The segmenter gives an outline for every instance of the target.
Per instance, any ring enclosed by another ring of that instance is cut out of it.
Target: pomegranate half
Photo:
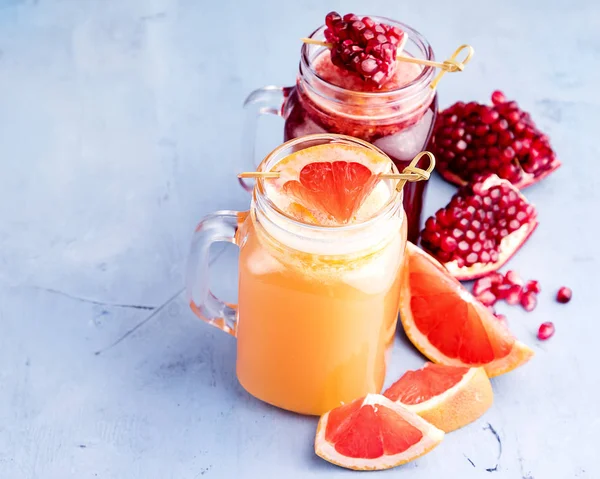
[[[497,270],[505,264],[525,242],[538,225],[536,209],[510,182],[493,174],[475,180],[473,184],[463,186],[452,198],[447,206],[437,211],[435,215],[427,219],[421,235],[421,246],[444,265],[454,277],[460,280],[466,280],[479,278]]]
[[[548,137],[537,128],[530,115],[519,108],[516,102],[507,100],[502,92],[496,90],[492,95],[492,105],[485,105],[474,102],[464,103],[459,101],[439,114],[429,148],[435,154],[437,161],[436,169],[444,179],[454,184],[463,185],[473,181],[476,176],[493,173],[509,181],[520,189],[539,181],[558,168],[560,164],[549,142]]]

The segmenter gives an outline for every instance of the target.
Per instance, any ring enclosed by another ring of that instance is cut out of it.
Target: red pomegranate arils
[[[504,103],[506,100],[504,93],[498,90],[497,90],[492,93],[491,98],[492,101],[494,105],[498,105]]]
[[[489,275],[478,279],[475,281],[472,292],[474,296],[479,296],[485,291],[490,289],[494,283],[491,275]]]
[[[498,285],[494,288],[493,292],[499,300],[503,300],[507,298],[507,297],[510,293],[511,289],[514,285],[508,283],[505,283]]]
[[[436,212],[435,216],[428,218],[421,235],[421,244],[423,248],[443,263],[453,276],[460,280],[477,279],[497,270],[520,248],[537,226],[537,214],[534,207],[508,181],[500,179],[495,175],[490,175],[460,189],[452,198],[449,204]],[[520,281],[517,274],[511,274],[511,281]],[[501,274],[498,278],[499,283],[506,280]],[[457,234],[457,230],[463,232],[462,236]],[[460,240],[455,240],[458,235]]]
[[[525,290],[528,291],[538,294],[541,292],[541,288],[538,281],[536,280],[531,280],[527,282],[525,286]]]
[[[495,295],[491,291],[487,290],[488,291],[484,291],[481,295],[475,297],[484,305],[487,306],[492,306],[496,303],[497,299]]]
[[[353,14],[347,14],[342,17],[336,12],[330,12],[326,17],[326,27],[324,34],[327,41],[332,44],[331,51],[331,59],[333,64],[341,68],[358,75],[366,82],[380,88],[393,74],[396,66],[396,56],[406,40],[406,33],[395,26],[377,23],[369,17],[360,18]]]
[[[506,272],[505,277],[505,281],[511,284],[519,285],[523,285],[523,281],[519,275],[519,274],[512,270],[510,270]]]
[[[571,300],[572,296],[572,291],[570,288],[563,286],[558,290],[556,298],[559,303],[563,303],[563,304],[567,303]]]
[[[546,340],[553,336],[555,332],[555,328],[553,323],[551,322],[543,322],[539,327],[537,335],[538,339],[542,340]]]
[[[504,300],[510,305],[515,305],[520,304],[527,311],[532,311],[537,305],[537,295],[541,290],[538,280],[530,280],[523,287],[523,282],[519,274],[511,269],[504,274],[497,272],[492,273],[475,281],[473,288],[473,295],[486,306],[495,304],[497,301]]]
[[[505,298],[506,302],[510,305],[516,305],[520,303],[522,292],[522,288],[520,285],[516,284],[515,285],[511,285],[509,292]]]
[[[492,105],[485,105],[474,102],[466,103],[458,102],[441,112],[438,116],[430,146],[431,151],[436,155],[438,172],[449,182],[461,185],[475,181],[478,176],[493,173],[509,181],[520,189],[537,182],[557,169],[560,165],[546,135],[537,128],[529,114],[520,109],[515,101],[507,101],[502,91],[495,91],[492,95]]]
[[[537,298],[534,292],[526,292],[521,295],[520,301],[521,305],[526,311],[530,312],[534,310],[537,305]]]

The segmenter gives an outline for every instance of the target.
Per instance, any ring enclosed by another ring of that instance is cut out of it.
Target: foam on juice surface
[[[297,180],[303,167],[313,162],[333,162],[337,161],[356,162],[367,166],[373,174],[387,173],[391,171],[391,161],[383,155],[364,148],[335,143],[315,146],[295,152],[279,162],[273,169],[280,172],[279,178],[265,180],[265,188],[267,197],[281,210],[293,217],[298,217],[298,208],[303,206],[298,203],[297,199],[284,191],[284,186],[288,181]],[[390,199],[392,191],[388,182],[380,180],[353,217],[353,222],[361,222],[375,215]],[[313,215],[308,222],[314,223],[322,226],[339,226],[340,224],[331,218],[311,211]]]

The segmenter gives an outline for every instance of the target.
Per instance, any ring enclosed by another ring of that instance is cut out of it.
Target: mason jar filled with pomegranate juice
[[[285,119],[284,140],[317,133],[338,133],[362,139],[383,150],[394,162],[400,171],[428,144],[437,112],[437,95],[431,85],[436,73],[433,67],[401,61],[394,61],[391,69],[382,73],[374,62],[363,64],[374,73],[367,79],[341,64],[338,50],[338,62],[326,42],[332,38],[330,14],[327,18],[327,23],[316,30],[308,38],[316,43],[305,43],[302,47],[297,81],[294,87],[267,87],[254,91],[247,99],[245,105],[248,111],[245,141],[251,156],[252,166],[256,166],[254,154],[257,115],[268,113],[281,116]],[[393,20],[376,16],[347,18],[343,16],[344,28],[356,26],[359,31],[356,35],[362,35],[365,30],[373,31],[383,41],[395,32],[402,36],[402,56],[434,61],[434,52],[422,35],[409,26]],[[416,242],[419,233],[426,182],[408,183],[404,190],[404,208],[407,215],[409,240]],[[241,183],[248,189],[249,184]]]

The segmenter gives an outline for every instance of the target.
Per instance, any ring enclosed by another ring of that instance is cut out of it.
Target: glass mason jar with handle
[[[430,86],[436,74],[434,67],[423,67],[417,64],[398,62],[396,75],[380,90],[369,89],[356,77],[349,75],[331,63],[328,49],[320,45],[303,44],[297,81],[294,87],[267,87],[251,92],[245,103],[247,114],[244,136],[244,147],[248,154],[246,169],[253,169],[256,165],[254,148],[258,115],[273,114],[285,118],[284,137],[286,141],[303,135],[327,132],[342,134],[360,138],[373,144],[385,152],[401,171],[427,144],[432,132],[437,111],[437,95]],[[426,181],[407,184],[404,190],[404,207],[407,215],[409,240],[416,242],[420,228],[422,206]],[[407,25],[386,18],[372,17],[376,22],[397,26],[409,36],[402,54],[428,60],[434,60],[433,51],[423,36]],[[324,25],[311,34],[310,38],[324,41]],[[251,190],[251,184],[246,180],[241,183],[246,189]]]
[[[187,271],[187,291],[191,308],[203,320],[237,337],[237,376],[243,387],[252,395],[278,407],[304,414],[319,415],[338,405],[366,394],[379,392],[383,384],[386,368],[386,351],[391,346],[395,332],[406,241],[407,224],[402,205],[402,192],[396,190],[397,180],[381,179],[385,193],[380,204],[364,218],[341,225],[324,226],[301,221],[280,206],[269,192],[267,180],[258,179],[253,191],[250,212],[225,211],[209,215],[200,222],[194,235]],[[271,171],[295,153],[305,154],[318,148],[344,148],[354,154],[376,159],[383,173],[397,173],[397,168],[381,150],[359,139],[331,134],[304,136],[287,142],[270,153],[258,167],[258,171]],[[239,305],[229,305],[216,298],[209,290],[208,251],[213,242],[233,242],[239,246]]]

